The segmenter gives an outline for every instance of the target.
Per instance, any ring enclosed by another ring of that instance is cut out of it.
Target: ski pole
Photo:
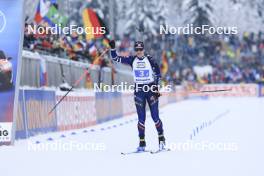
[[[207,93],[220,92],[230,91],[233,89],[229,88],[231,89],[225,89],[211,90],[200,90],[194,91],[190,91],[190,93]]]
[[[83,73],[79,78],[74,84],[66,93],[54,106],[49,112],[48,115],[50,115],[57,107],[64,99],[73,89],[74,87],[78,86],[81,81],[86,75],[88,73],[88,69],[92,69],[92,68],[94,65],[95,64],[91,64],[87,69],[85,69]],[[95,59],[99,58],[99,59],[106,54],[109,49],[110,48],[107,48]]]

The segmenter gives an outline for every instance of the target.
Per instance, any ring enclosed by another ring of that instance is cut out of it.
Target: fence
[[[56,109],[51,115],[47,115],[49,111],[65,92],[63,92],[56,90],[24,89],[20,89],[18,113],[16,120],[16,138],[26,138],[41,133],[47,133],[53,131],[61,131],[79,128],[83,128],[117,118],[123,117],[136,111],[134,103],[134,97],[132,92],[105,92],[83,91],[79,91],[71,92],[67,97]],[[173,91],[161,94],[159,106],[164,106],[170,103],[181,101],[188,98],[201,97],[258,97],[264,95],[263,89],[262,85],[252,84],[222,85],[205,85],[204,90],[219,90],[223,88],[227,88],[233,90],[228,93],[221,92],[212,94],[204,93],[206,94],[193,94],[187,91],[184,87],[180,86],[174,87]]]
[[[27,138],[42,133],[47,133],[53,131],[59,131],[82,128],[125,116],[126,115],[136,112],[133,92],[105,92],[83,91],[76,91],[69,94],[56,109],[51,115],[47,114],[54,105],[66,92],[55,90],[25,89],[21,88],[20,91],[19,100],[18,115],[16,119],[16,139]],[[187,95],[182,87],[178,87],[179,91],[167,93],[160,98],[161,106],[184,99]]]
[[[46,85],[50,87],[56,87],[60,86],[64,81],[71,85],[74,85],[75,81],[79,79],[79,78],[83,73],[85,68],[89,70],[92,83],[102,83],[107,85],[118,84],[121,82],[126,82],[132,84],[133,81],[131,73],[125,71],[121,71],[128,69],[128,67],[119,65],[120,64],[115,64],[115,71],[112,76],[112,69],[108,67],[101,68],[96,65],[92,65],[88,63],[77,62],[52,56],[42,55],[37,53],[33,53],[28,51],[23,51],[22,60],[22,69],[20,86],[38,87],[37,88],[42,86],[41,81],[44,73],[47,79]],[[83,78],[77,88],[86,88],[87,80]]]

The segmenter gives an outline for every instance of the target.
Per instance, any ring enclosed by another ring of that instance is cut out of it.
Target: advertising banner
[[[119,92],[96,92],[95,98],[96,96],[96,101],[95,105],[96,109],[97,123],[101,123],[106,121],[118,118],[120,118],[123,114],[121,93]]]
[[[24,110],[25,114],[24,119],[25,117],[25,125],[27,137],[36,135],[37,134],[41,133],[45,133],[53,131],[57,131],[57,123],[56,114],[54,113],[48,115],[48,112],[54,107],[55,103],[55,91],[41,90],[24,90],[23,99],[24,97],[25,104],[25,108]]]
[[[96,124],[96,119],[95,98],[95,93],[93,92],[81,93],[83,92],[71,92],[60,104],[57,108],[56,110],[57,118],[57,124],[58,130],[62,131],[67,130],[83,128]],[[66,92],[57,91],[56,94],[56,98],[58,102]]]
[[[23,0],[1,0],[0,3],[0,113],[0,145],[6,145],[11,144],[14,138],[14,133],[12,132],[15,127],[15,121],[14,117],[16,116],[16,106],[18,98],[19,76],[22,42],[24,21],[23,18]]]
[[[260,85],[259,88],[259,96],[262,97],[264,96],[264,85]]]

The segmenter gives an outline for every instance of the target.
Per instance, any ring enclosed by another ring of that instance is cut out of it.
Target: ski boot
[[[137,152],[144,152],[145,150],[146,145],[145,138],[144,137],[140,137],[139,147],[137,147]]]
[[[165,138],[163,134],[160,134],[159,137],[159,150],[164,150],[165,148]]]

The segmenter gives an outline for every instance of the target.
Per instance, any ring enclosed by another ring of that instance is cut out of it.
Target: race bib
[[[135,70],[135,76],[138,77],[142,78],[147,77],[149,77],[149,70]]]
[[[135,59],[133,63],[134,81],[135,83],[142,84],[148,84],[154,81],[153,75],[153,71],[150,63],[147,57],[143,58],[145,59],[141,59],[135,58]]]

